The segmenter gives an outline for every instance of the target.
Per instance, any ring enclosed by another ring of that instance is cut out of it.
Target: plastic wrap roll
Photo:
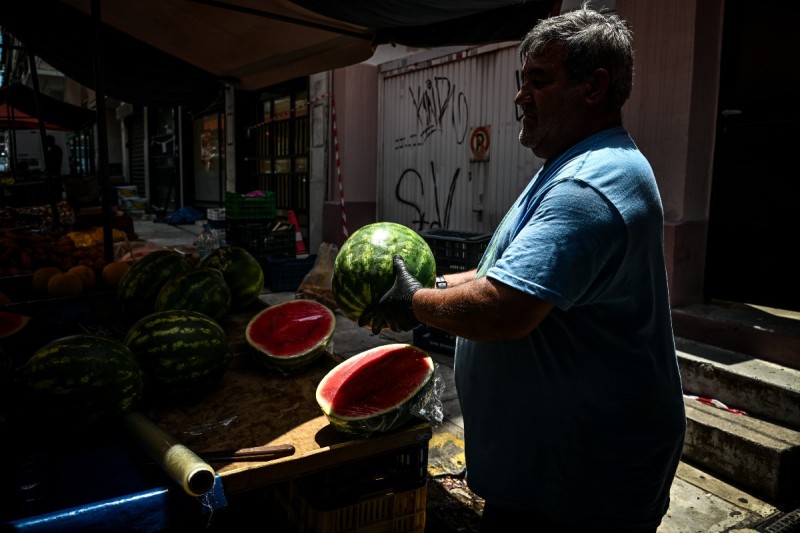
[[[126,414],[123,421],[127,430],[136,440],[138,445],[174,480],[189,494],[196,497],[207,493],[214,486],[215,473],[212,467],[190,449],[181,443],[142,414],[137,412]]]

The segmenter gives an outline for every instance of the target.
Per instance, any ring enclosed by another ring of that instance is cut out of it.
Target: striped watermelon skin
[[[195,311],[183,310],[167,310],[155,312],[140,319],[128,331],[124,339],[125,345],[130,349],[142,369],[145,383],[145,396],[161,397],[166,396],[172,397],[205,393],[218,384],[228,367],[231,355],[225,332],[218,322],[206,315]]]
[[[253,349],[255,361],[267,369],[287,375],[302,372],[317,360],[329,346],[335,330],[335,314],[322,304],[313,300],[297,299],[273,305],[257,313],[249,322],[245,330],[245,336],[248,343]]]
[[[146,255],[137,261],[132,263],[130,269],[125,273],[120,281],[117,296],[122,316],[130,322],[134,321],[154,311],[155,302],[159,292],[169,278],[192,270],[196,267],[185,255],[173,250],[157,250]]]
[[[89,334],[78,334],[57,339],[38,349],[28,361],[20,367],[16,382],[25,399],[27,414],[32,421],[45,421],[55,427],[83,428],[110,421],[136,408],[142,398],[144,385],[142,372],[134,356],[128,348],[118,340]]]
[[[256,300],[263,290],[265,280],[263,270],[260,263],[250,252],[243,248],[235,246],[225,246],[214,250],[202,259],[199,266],[213,268],[220,270],[231,291],[232,297],[231,311],[236,311],[242,309]]]
[[[429,288],[434,286],[436,273],[435,258],[429,246],[417,232],[403,225],[389,222],[379,222],[364,226],[352,234],[344,243],[336,257],[332,277],[332,292],[341,312],[356,323],[367,305],[377,304],[382,296],[390,289],[394,282],[393,258],[396,254],[402,256],[409,270],[422,285]]]
[[[194,270],[171,277],[163,285],[156,298],[154,306],[154,311],[177,310],[187,310],[196,311],[209,316],[217,321],[224,319],[230,312],[232,300],[231,292],[221,272],[215,269],[204,267],[199,267]]]
[[[338,432],[363,437],[375,433],[389,432],[407,422],[433,399],[435,367],[432,358],[424,351],[410,344],[396,343],[373,348],[350,357],[329,371],[316,388],[316,400],[329,422]]]

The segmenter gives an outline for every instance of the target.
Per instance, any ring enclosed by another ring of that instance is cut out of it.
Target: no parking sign
[[[479,127],[473,128],[472,133],[470,138],[471,162],[484,162],[489,160],[490,134],[490,126],[481,126]]]

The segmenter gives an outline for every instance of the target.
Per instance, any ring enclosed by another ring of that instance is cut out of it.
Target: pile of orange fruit
[[[75,296],[101,288],[109,290],[113,290],[117,288],[120,280],[130,266],[128,262],[116,261],[104,266],[99,272],[87,265],[80,264],[65,270],[52,266],[38,268],[32,275],[32,289],[35,296],[40,297],[58,297]]]

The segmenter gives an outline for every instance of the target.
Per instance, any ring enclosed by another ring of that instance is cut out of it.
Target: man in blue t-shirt
[[[424,323],[456,335],[455,378],[464,421],[468,484],[486,502],[481,527],[483,533],[516,531],[655,532],[667,510],[670,487],[680,459],[686,424],[680,377],[673,337],[663,245],[663,210],[653,171],[622,125],[621,107],[630,95],[633,75],[632,34],[624,21],[583,7],[539,22],[521,43],[522,85],[514,100],[523,112],[520,142],[546,161],[498,226],[476,271],[445,275],[436,289],[425,289],[407,270],[401,257],[395,257],[396,285],[358,322],[371,325],[376,333],[385,327],[404,332]]]

